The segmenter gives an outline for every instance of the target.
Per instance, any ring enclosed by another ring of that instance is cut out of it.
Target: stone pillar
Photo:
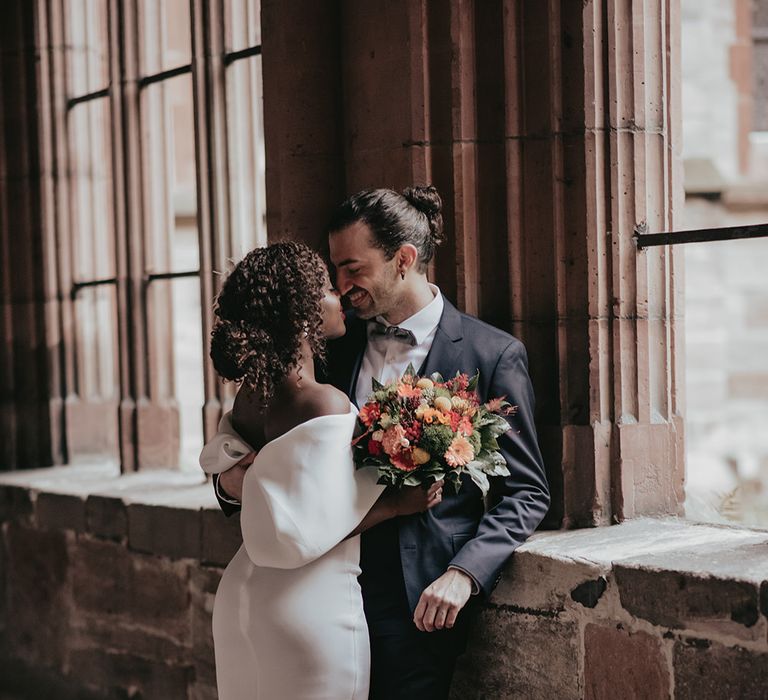
[[[59,355],[62,351],[58,287],[57,244],[47,225],[53,213],[49,205],[53,180],[49,147],[50,130],[41,106],[46,103],[41,77],[48,69],[37,53],[35,4],[21,0],[2,3],[0,10],[0,152],[0,318],[2,324],[2,341],[0,345],[0,470],[61,464],[66,456],[63,422],[62,386]]]
[[[560,0],[445,0],[341,2],[341,107],[335,106],[343,150],[324,164],[315,156],[311,167],[326,167],[327,178],[335,187],[342,154],[346,192],[377,185],[401,188],[414,182],[432,182],[443,195],[448,242],[439,250],[432,276],[459,307],[517,335],[526,343],[537,400],[537,424],[554,496],[549,522],[572,527],[604,524],[636,515],[678,513],[683,497],[680,261],[670,248],[638,253],[632,240],[634,225],[645,222],[651,231],[672,230],[681,194],[679,155],[679,21],[677,0],[645,0],[564,2]],[[317,210],[318,201],[306,204],[293,194],[304,215],[285,211],[289,181],[282,176],[279,189],[268,179],[267,199],[277,231]],[[302,76],[303,53],[292,54],[290,70],[270,59],[266,16],[273,27],[283,9],[265,3],[265,105],[278,87],[270,71]],[[267,121],[267,168],[299,163],[294,151],[300,139],[277,144],[285,129]],[[284,86],[280,88],[283,112],[311,106]],[[313,13],[313,3],[294,1],[291,16],[303,16],[294,5]],[[319,113],[324,124],[334,98],[327,97]]]
[[[267,228],[270,242],[286,238],[299,238],[322,249],[327,246],[325,227],[331,211],[343,198],[345,193],[341,140],[342,119],[340,69],[340,16],[337,0],[318,3],[307,0],[261,0],[265,144],[266,148]]]

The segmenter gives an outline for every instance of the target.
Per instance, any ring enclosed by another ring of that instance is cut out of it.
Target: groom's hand
[[[254,452],[247,455],[229,469],[223,472],[219,476],[219,487],[229,496],[241,502],[244,477],[248,468],[255,458],[256,453]]]
[[[448,629],[453,628],[458,614],[470,598],[473,587],[472,577],[458,569],[450,569],[423,591],[414,613],[414,622],[417,628],[421,631],[431,632],[435,630]]]

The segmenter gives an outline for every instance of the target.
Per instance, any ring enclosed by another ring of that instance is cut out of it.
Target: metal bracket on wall
[[[685,243],[706,242],[753,238],[768,237],[768,223],[744,226],[714,228],[647,234],[647,226],[644,222],[635,226],[633,237],[639,251],[654,246],[681,244]]]

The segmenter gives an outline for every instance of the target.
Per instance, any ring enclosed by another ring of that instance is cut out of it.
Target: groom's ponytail
[[[431,241],[433,246],[438,246],[443,242],[444,238],[443,233],[442,202],[441,198],[437,190],[434,186],[429,185],[427,186],[415,186],[406,188],[402,194],[408,201],[411,205],[423,213],[427,218],[429,225]]]

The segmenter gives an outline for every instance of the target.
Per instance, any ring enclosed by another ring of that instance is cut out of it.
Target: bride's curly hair
[[[277,383],[299,365],[302,338],[306,338],[316,359],[325,360],[325,340],[322,330],[323,324],[321,303],[323,298],[327,269],[321,257],[304,244],[296,242],[282,242],[252,250],[235,267],[227,278],[214,306],[215,321],[211,336],[210,355],[217,373],[226,380],[245,383],[266,405],[270,401]]]

